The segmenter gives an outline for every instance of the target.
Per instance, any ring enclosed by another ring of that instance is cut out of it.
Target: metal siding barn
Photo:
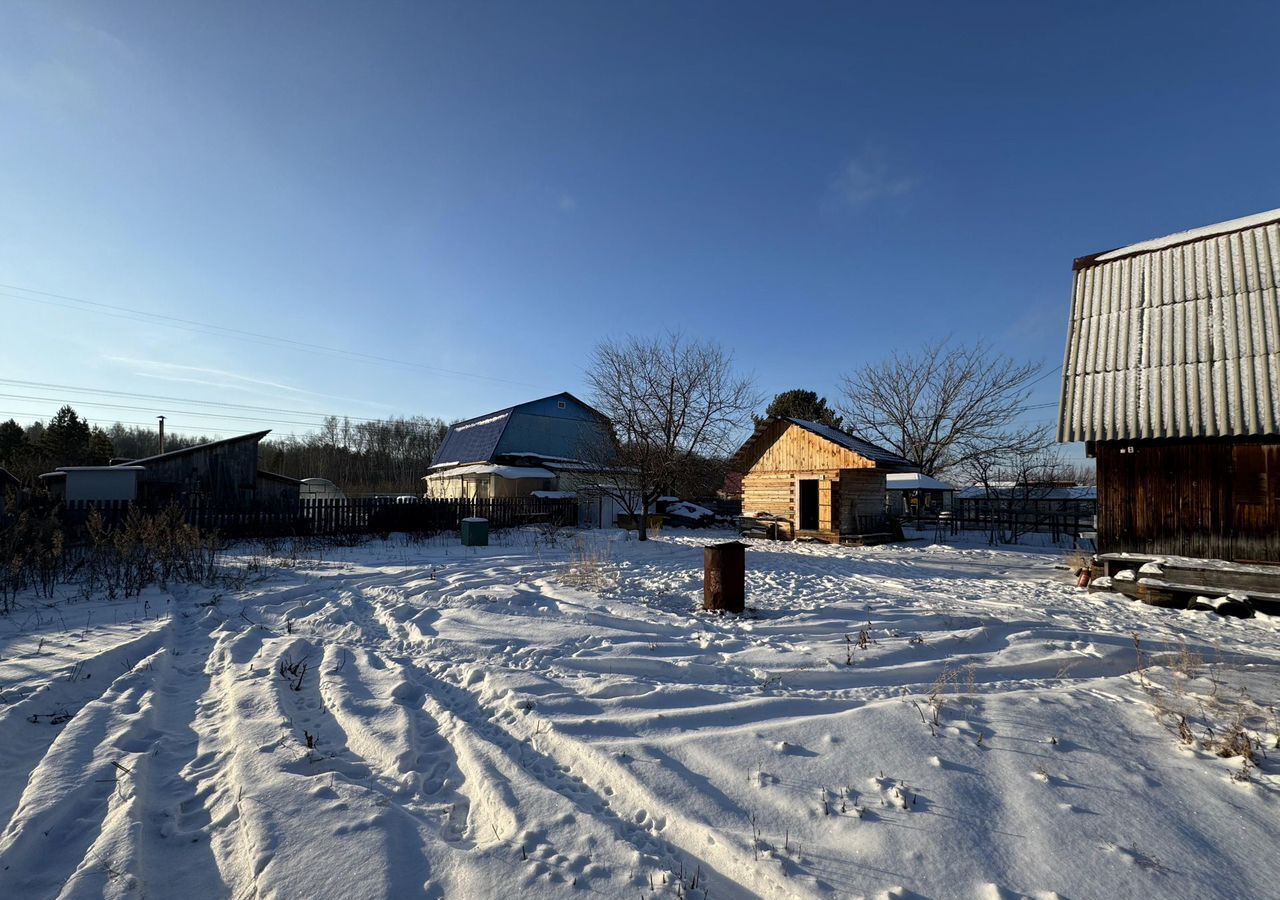
[[[1058,434],[1060,442],[1084,442],[1098,463],[1099,550],[1223,557],[1227,559],[1280,561],[1280,209],[1272,211],[1076,259],[1072,309],[1064,363]]]

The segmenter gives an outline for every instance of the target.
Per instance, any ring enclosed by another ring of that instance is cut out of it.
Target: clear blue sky
[[[581,391],[584,354],[602,336],[676,329],[723,342],[768,392],[806,386],[833,396],[842,370],[947,335],[1060,365],[1074,256],[1280,206],[1280,68],[1275,61],[1280,5],[1141,3],[714,4],[710,3],[157,3],[5,2],[0,15],[0,283],[469,373],[371,363],[68,308],[72,302],[0,288],[1,378],[282,408],[278,432],[303,431],[316,414],[467,416],[561,389]],[[192,417],[193,403],[113,400],[140,412],[97,406],[89,395],[0,384],[0,394],[69,399],[95,419],[145,422],[166,411],[175,430],[230,434],[270,423]],[[0,415],[47,416],[58,402],[0,398]],[[1057,401],[1057,379],[1038,385],[1038,402]]]

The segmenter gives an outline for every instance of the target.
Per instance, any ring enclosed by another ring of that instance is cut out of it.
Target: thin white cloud
[[[275,381],[247,376],[225,370],[117,356],[107,356],[106,360],[137,368],[131,374],[142,378],[248,392],[260,396],[263,388],[294,394],[354,404],[365,407],[374,406],[382,408],[390,408],[387,404],[377,403],[313,391]],[[298,398],[284,397],[296,401]]]
[[[570,212],[576,209],[577,204],[576,199],[573,195],[566,193],[561,195],[558,201],[558,206],[561,212]]]
[[[880,200],[904,195],[915,187],[916,179],[912,176],[894,170],[879,151],[869,148],[846,162],[831,183],[831,193],[840,204],[850,208],[859,209]]]

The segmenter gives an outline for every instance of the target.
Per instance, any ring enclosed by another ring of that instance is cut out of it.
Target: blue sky
[[[154,401],[1,383],[0,417],[36,418],[68,399],[94,419],[146,422],[162,411],[178,432],[228,433],[268,426],[196,400],[278,408],[278,432],[300,432],[320,414],[469,416],[556,390],[582,391],[583,357],[602,336],[675,330],[722,341],[767,392],[806,386],[834,397],[842,371],[930,339],[983,340],[1016,356],[1061,364],[1074,256],[1280,206],[1280,79],[1274,58],[1280,11],[1274,4],[1074,3],[763,4],[559,3],[7,3],[0,10],[0,277],[0,296],[5,335],[0,378],[176,398]],[[147,321],[31,290],[354,351],[360,358]],[[1057,379],[1037,385],[1037,402],[1057,402]]]

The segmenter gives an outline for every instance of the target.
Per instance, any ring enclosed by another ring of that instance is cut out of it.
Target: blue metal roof
[[[501,455],[544,455],[549,457],[576,458],[583,452],[584,429],[599,430],[605,417],[567,392],[531,401],[451,425],[432,464],[491,462]]]
[[[457,423],[451,426],[433,460],[433,464],[452,463],[469,463],[490,461],[511,415],[511,408]]]

